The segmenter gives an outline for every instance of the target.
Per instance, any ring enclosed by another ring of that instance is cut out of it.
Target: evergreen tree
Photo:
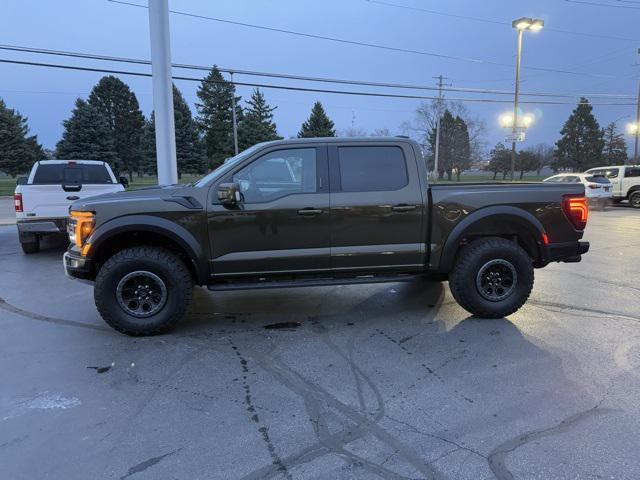
[[[78,159],[107,161],[113,163],[116,158],[113,140],[107,119],[96,109],[78,97],[71,117],[63,122],[64,130],[62,138],[56,146],[56,158],[61,159]]]
[[[443,179],[445,172],[448,180],[452,180],[454,169],[458,182],[462,172],[470,167],[471,163],[471,147],[467,123],[459,116],[455,116],[446,108],[440,120],[440,128],[438,164],[438,178]],[[430,168],[433,169],[435,161],[435,152],[437,129],[435,124],[430,132],[428,139],[430,146],[431,157],[430,162]]]
[[[198,123],[201,133],[203,134],[206,152],[210,168],[214,168],[224,162],[225,159],[235,154],[233,134],[233,99],[235,95],[235,85],[225,80],[218,68],[214,66],[207,76],[203,80],[197,92],[200,103],[196,104],[198,115]],[[240,97],[236,97],[236,117],[238,125],[243,121],[242,109],[239,107]]]
[[[604,138],[604,149],[603,153],[604,157],[604,161],[606,165],[624,165],[628,159],[627,148],[626,142],[623,134],[617,132],[617,126],[615,122],[613,122],[606,127],[603,132]]]
[[[493,179],[495,180],[499,172],[502,173],[502,179],[504,180],[507,174],[510,170],[511,160],[511,151],[506,148],[502,143],[498,143],[490,153],[490,160],[486,168],[487,171],[493,172]]]
[[[273,111],[278,107],[269,107],[263,94],[259,89],[255,89],[252,94],[243,113],[243,119],[239,126],[239,134],[240,150],[243,150],[261,142],[275,140],[282,138],[278,136],[276,125],[273,120]]]
[[[579,103],[570,116],[561,131],[561,137],[556,144],[556,159],[555,166],[581,172],[595,166],[602,165],[604,144],[603,132],[592,112],[592,107],[586,98],[581,98]]]
[[[310,116],[303,124],[298,134],[298,138],[327,137],[335,137],[336,133],[334,123],[327,115],[321,103],[318,100],[313,107]]]
[[[34,162],[45,158],[44,150],[38,142],[36,136],[28,136],[29,130],[27,119],[18,112],[7,107],[4,101],[0,98],[0,171],[12,176],[27,172],[31,167]]]
[[[453,144],[451,166],[455,171],[457,181],[460,181],[460,176],[462,172],[471,167],[471,148],[468,128],[466,123],[460,116],[456,116],[454,123],[453,137],[452,142]]]
[[[106,118],[116,154],[114,164],[115,170],[128,172],[130,177],[140,168],[142,157],[141,143],[144,125],[144,118],[135,95],[125,83],[113,76],[105,76],[94,86],[87,102]]]
[[[180,91],[173,85],[173,91],[176,149],[178,175],[181,177],[182,173],[198,174],[206,172],[206,163],[203,146],[198,131],[197,125],[191,114],[189,107]],[[146,123],[142,140],[143,148],[143,155],[142,170],[146,173],[155,173],[156,167],[155,116],[153,111],[150,118]]]
[[[155,128],[155,116],[153,110],[150,117],[151,118],[145,121],[141,143],[142,147],[142,158],[139,171],[139,174],[157,175],[157,160],[156,151]]]

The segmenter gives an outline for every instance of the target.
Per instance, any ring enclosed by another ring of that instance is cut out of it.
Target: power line
[[[439,87],[411,84],[391,83],[356,80],[337,79],[322,77],[315,77],[256,71],[217,67],[221,72],[294,80],[365,86],[418,90],[439,91]],[[110,56],[88,53],[45,49],[14,45],[0,44],[0,50],[14,51],[86,59],[144,65],[151,65],[149,60]],[[565,98],[589,97],[599,98],[636,99],[635,95],[590,93],[558,93],[530,92],[521,94],[527,96]],[[514,95],[511,90],[483,89],[462,87],[444,88],[445,91],[462,93],[508,95]],[[172,64],[172,68],[177,68],[193,70],[210,71],[211,67],[189,64]]]
[[[239,86],[245,86],[269,89],[274,89],[294,91],[375,97],[427,100],[436,100],[440,97],[432,96],[399,94],[372,92],[352,91],[336,90],[255,83],[234,81],[232,83]],[[152,77],[150,73],[76,66],[5,59],[0,59],[1,63],[80,71],[144,77]],[[490,103],[499,104],[512,102],[508,100],[481,98],[450,98],[450,101],[476,103]],[[542,100],[538,101],[526,101],[520,102],[527,104],[552,105],[575,105],[575,102],[566,102]],[[179,80],[209,83],[223,83],[228,81],[215,81],[192,77],[178,76],[173,76],[173,80]],[[589,103],[596,106],[635,106],[635,103]]]
[[[284,29],[236,21],[175,10],[168,10],[172,14],[205,20],[229,24],[250,28],[286,34],[302,37],[328,41],[339,43],[384,50],[439,58],[447,60],[464,61],[474,63],[510,68],[514,68],[515,65],[469,57],[464,57],[425,51],[416,50],[358,41]],[[522,68],[546,72],[557,73],[580,76],[588,76],[602,78],[621,78],[618,76],[607,74],[580,72],[575,72],[566,70],[531,66],[524,66]],[[139,8],[148,9],[148,6],[134,3],[122,0],[106,0],[112,3],[135,7]]]
[[[587,5],[592,6],[605,7],[612,8],[633,9],[638,10],[640,7],[636,7],[627,5],[620,5],[605,3],[591,1],[581,0],[565,0],[565,2],[570,3]],[[634,2],[624,2],[627,3],[636,3]]]
[[[418,7],[409,6],[380,0],[364,0],[370,3],[395,8],[421,12],[434,15],[473,21],[496,25],[506,26],[511,28],[511,22],[501,20],[478,17],[473,16],[456,14]],[[640,41],[639,39],[601,34],[574,31],[555,28],[545,26],[545,30],[558,33],[577,36],[635,42]]]

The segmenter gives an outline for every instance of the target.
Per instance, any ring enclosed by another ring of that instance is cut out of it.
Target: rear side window
[[[597,175],[595,176],[589,176],[585,177],[585,180],[589,182],[603,184],[609,184],[611,183],[608,178],[607,178],[603,176]]]
[[[339,147],[338,152],[341,186],[341,191],[348,192],[393,191],[405,187],[408,183],[408,173],[404,155],[401,148],[393,146],[369,146],[355,147]]]
[[[613,178],[617,178],[619,174],[619,169],[617,168],[609,168],[611,169],[607,169],[589,170],[587,173],[594,175],[604,176],[610,179]]]
[[[640,177],[640,168],[626,168],[625,173],[625,178],[632,177]]]
[[[42,164],[37,167],[32,184],[38,185],[53,184],[112,184],[113,182],[108,172],[107,168],[103,165],[77,164]]]

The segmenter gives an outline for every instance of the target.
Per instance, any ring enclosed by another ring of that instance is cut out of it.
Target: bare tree
[[[422,145],[426,153],[433,155],[429,140],[431,133],[435,130],[438,116],[438,111],[443,112],[449,110],[453,116],[462,118],[466,124],[468,129],[470,146],[470,155],[473,162],[481,160],[483,158],[487,145],[487,143],[484,137],[486,132],[486,124],[478,117],[472,116],[469,111],[461,102],[449,101],[444,100],[439,110],[438,105],[438,101],[434,100],[430,102],[424,102],[416,109],[413,120],[402,123],[402,129],[403,133],[413,138]]]
[[[389,128],[387,127],[383,127],[381,128],[377,128],[372,132],[370,136],[375,137],[381,137],[392,136],[392,134]]]
[[[351,128],[344,129],[339,131],[339,136],[344,137],[360,137],[367,136],[367,132],[363,129],[355,127],[349,127]]]

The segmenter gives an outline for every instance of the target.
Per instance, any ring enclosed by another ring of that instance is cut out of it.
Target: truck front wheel
[[[532,260],[528,255],[517,243],[501,238],[494,237],[473,241],[462,250],[449,277],[450,289],[456,301],[466,310],[478,317],[489,318],[498,318],[505,317],[517,311],[527,300],[533,287],[534,279]]]
[[[629,197],[629,201],[630,205],[634,208],[640,208],[640,191],[637,191],[632,193]]]
[[[119,252],[108,259],[100,269],[95,281],[94,296],[97,309],[106,323],[119,332],[133,336],[143,336],[163,333],[173,328],[184,314],[191,300],[193,287],[193,280],[186,266],[177,256],[165,249],[156,247],[133,247]]]

